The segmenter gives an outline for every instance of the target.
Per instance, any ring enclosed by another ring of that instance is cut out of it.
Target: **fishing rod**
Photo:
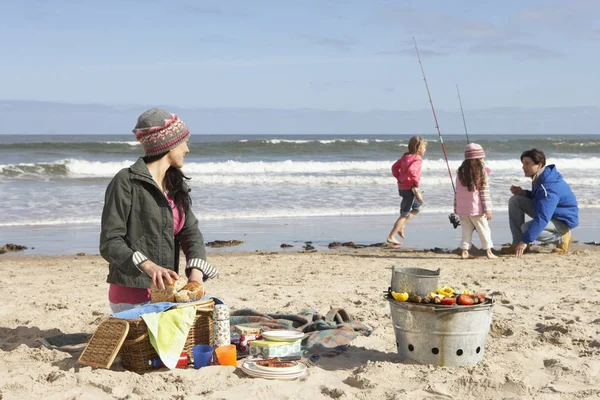
[[[456,85],[457,93],[459,101],[461,111],[463,122],[464,127],[467,140],[467,144],[471,143],[470,142],[467,129],[466,122],[462,105],[462,103],[459,90],[458,85]]]
[[[415,38],[413,36],[413,39],[418,59],[423,77],[429,100],[433,114],[438,134],[443,152],[445,159],[448,171],[451,181],[453,192],[456,193],[456,189],[455,186],[446,151],[442,136],[440,130],[436,114],[428,86],[425,74],[421,60],[420,55]]]

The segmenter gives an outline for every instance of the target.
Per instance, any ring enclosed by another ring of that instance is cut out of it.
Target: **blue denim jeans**
[[[509,216],[509,222],[513,240],[513,244],[517,244],[522,241],[522,234],[528,230],[532,221],[525,222],[525,215],[533,218],[536,213],[531,200],[525,196],[519,195],[513,195],[509,200],[508,210]],[[562,237],[569,229],[565,224],[555,219],[551,219],[536,240],[543,243],[559,243]]]
[[[417,200],[412,190],[405,190],[399,189],[399,194],[402,199],[400,209],[400,215],[404,217],[408,217],[412,211],[417,211],[421,208],[421,203]]]

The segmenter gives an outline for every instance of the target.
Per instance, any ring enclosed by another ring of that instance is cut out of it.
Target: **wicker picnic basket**
[[[136,319],[127,319],[129,326],[129,331],[119,353],[123,367],[128,370],[140,373],[149,371],[154,369],[150,364],[150,360],[158,356],[155,350],[151,345],[146,324],[142,318]],[[193,360],[192,348],[198,344],[213,344],[213,317],[214,301],[211,299],[199,303],[195,303],[190,306],[196,306],[196,314],[194,323],[189,332],[184,349],[187,353],[190,360]]]

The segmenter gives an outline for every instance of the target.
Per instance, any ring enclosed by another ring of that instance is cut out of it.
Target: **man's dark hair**
[[[533,148],[533,149],[525,151],[522,153],[520,159],[522,163],[524,157],[527,157],[531,159],[535,164],[539,164],[541,163],[543,168],[546,164],[546,158],[544,152],[540,150]]]

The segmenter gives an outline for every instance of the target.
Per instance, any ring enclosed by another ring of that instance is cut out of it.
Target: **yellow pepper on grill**
[[[394,299],[401,302],[405,302],[408,300],[409,296],[409,294],[405,292],[399,293],[392,291],[391,293]]]
[[[443,286],[437,290],[437,293],[446,297],[450,297],[453,296],[454,292],[454,289],[451,287],[447,285],[445,285]]]
[[[428,296],[433,298],[436,297],[442,298],[446,297],[445,295],[434,292],[430,292]]]
[[[470,295],[474,293],[472,291],[468,289],[464,289],[462,292],[462,294]]]

